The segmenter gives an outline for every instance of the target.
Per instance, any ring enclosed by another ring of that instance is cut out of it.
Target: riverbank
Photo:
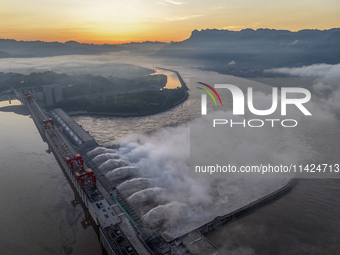
[[[164,68],[156,67],[158,69],[167,71],[174,72],[177,76],[181,84],[182,88],[186,90],[186,91],[189,90],[189,89],[184,81],[178,71],[173,70]]]
[[[10,101],[15,99],[15,95],[13,91],[9,92],[4,92],[0,93],[0,101],[7,101],[11,102]]]
[[[184,102],[188,97],[188,94],[185,90],[185,96],[178,102],[171,107],[164,109],[159,109],[155,111],[146,112],[142,113],[118,113],[98,112],[89,112],[85,111],[69,112],[68,113],[69,116],[93,116],[112,117],[120,117],[124,118],[131,117],[139,117],[155,115],[170,110]]]
[[[187,91],[189,90],[186,84],[179,73],[179,72],[173,70],[156,67],[159,69],[173,72],[177,75],[179,82],[180,80],[181,88],[178,89],[182,89],[184,93],[184,96],[179,100],[170,106],[166,107],[165,107],[169,97],[171,94],[172,90],[168,90],[170,91],[168,96],[163,104],[163,106],[164,107],[153,110],[140,113],[135,112],[125,113],[100,112],[78,111],[71,111],[67,113],[71,116],[95,116],[116,117],[135,117],[148,116],[157,114],[168,111],[169,110],[179,105],[185,101],[188,97],[189,96]]]
[[[298,182],[298,179],[294,178],[290,178],[292,179],[287,179],[284,183],[275,189],[268,193],[263,195],[257,199],[252,201],[248,201],[243,205],[234,208],[224,215],[221,210],[221,215],[219,215],[211,221],[205,223],[203,222],[188,224],[184,227],[186,223],[182,223],[181,227],[176,228],[172,228],[167,230],[161,234],[162,238],[167,242],[170,242],[174,240],[180,240],[186,236],[189,232],[196,231],[203,235],[205,235],[210,232],[220,227],[225,224],[230,223],[245,216],[266,205],[280,198],[290,192]]]
[[[264,206],[280,198],[290,192],[295,186],[298,182],[298,179],[294,178],[288,180],[286,184],[280,188],[263,197],[244,206],[226,215],[216,217],[213,221],[209,222],[197,229],[201,234],[207,234],[208,232],[213,230],[224,224],[231,222],[249,214],[263,206]]]

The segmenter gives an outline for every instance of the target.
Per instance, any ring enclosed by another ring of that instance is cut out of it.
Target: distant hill
[[[0,51],[0,58],[4,58],[11,57],[11,55],[6,52],[2,51]]]
[[[319,63],[334,64],[340,63],[340,28],[325,30],[304,30],[293,32],[286,30],[262,29],[246,29],[239,31],[220,30],[216,29],[194,30],[189,38],[180,42],[172,42],[168,44],[159,42],[132,43],[116,45],[105,44],[101,45],[89,44],[70,41],[64,43],[35,41],[20,41],[4,39],[0,39],[0,58],[13,57],[40,57],[79,54],[85,55],[126,50],[132,51],[136,54],[147,55],[170,58],[183,58],[193,60],[193,67],[204,67],[204,69],[245,77],[264,76],[263,70],[271,68],[284,67],[297,67]]]
[[[0,58],[7,57],[45,57],[49,56],[72,55],[86,55],[99,54],[107,52],[111,52],[124,50],[128,50],[143,51],[150,52],[150,50],[157,51],[166,43],[154,42],[134,43],[115,45],[106,44],[100,45],[81,43],[74,41],[69,41],[64,43],[56,42],[30,41],[18,41],[10,39],[0,39]]]
[[[318,63],[336,64],[340,62],[340,27],[328,30],[302,30],[297,32],[293,32],[285,30],[259,29],[255,30],[251,29],[236,31],[210,29],[198,31],[194,30],[189,39],[179,42],[173,42],[163,47],[156,55],[163,57],[173,57],[194,59],[204,63],[205,68],[215,70],[223,73],[230,73],[234,72],[238,75],[242,72],[246,72],[260,70],[267,68],[281,67],[285,66],[289,67],[293,67]]]

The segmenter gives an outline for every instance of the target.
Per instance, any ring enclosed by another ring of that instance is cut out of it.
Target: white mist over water
[[[179,124],[188,121],[188,100],[183,105],[164,113],[158,115],[138,118],[111,118],[75,117],[77,121],[89,130],[98,142],[109,146],[115,139],[122,138],[114,142],[120,144],[120,151],[103,148],[99,148],[93,155],[110,153],[119,155],[120,159],[129,163],[128,167],[134,167],[135,170],[128,175],[119,174],[119,169],[111,176],[114,180],[116,174],[120,179],[117,187],[122,193],[127,198],[139,191],[155,187],[165,190],[169,196],[169,202],[158,201],[158,205],[142,216],[142,220],[152,226],[156,226],[167,229],[178,226],[173,231],[180,233],[181,223],[189,219],[197,220],[201,219],[205,220],[213,218],[213,211],[217,205],[225,206],[229,210],[233,210],[233,206],[237,207],[241,199],[249,200],[259,195],[258,187],[264,184],[255,181],[251,182],[247,180],[200,181],[190,178],[186,171],[188,165],[182,162],[188,160],[185,150],[181,160],[175,153],[180,154],[185,143],[179,143],[174,147],[171,143],[171,139],[161,139],[157,134],[166,126]],[[291,149],[289,153],[294,154],[296,158],[308,156],[312,156],[321,163],[330,162],[330,156],[325,158],[325,155],[337,153],[337,147],[331,147],[331,142],[337,141],[338,133],[335,129],[329,130],[330,124],[334,124],[333,114],[339,109],[337,87],[331,87],[332,93],[328,96],[323,96],[317,100],[317,105],[313,105],[313,118],[305,123],[306,125],[297,128],[299,132],[303,129],[312,130],[312,136],[296,136],[301,142],[281,148]],[[213,76],[223,76],[212,72],[199,72],[181,67],[179,63],[174,61],[173,66],[166,67],[179,71],[188,85],[188,77],[196,77],[200,75],[205,78]],[[250,148],[245,142],[230,153],[237,155],[239,150],[253,152],[257,155],[267,155],[254,147]],[[272,136],[269,144],[265,138],[259,149],[271,144],[274,149],[277,142],[289,139],[289,135],[283,136],[279,131],[279,138]],[[177,135],[186,128],[185,125],[176,128],[171,132],[164,134],[171,137]],[[328,84],[324,83],[315,86],[315,91],[325,92]],[[235,78],[230,83],[237,85],[248,82],[243,79]],[[267,191],[276,189],[276,184],[266,183]],[[237,140],[243,140],[241,131],[237,139],[231,139],[231,144],[237,144]],[[177,157],[167,157],[167,142],[171,145],[168,150]],[[324,138],[323,132],[332,132],[327,143]],[[308,144],[313,144],[314,153],[303,143],[304,139]],[[97,163],[99,165],[110,159],[103,156]],[[139,63],[143,65],[154,62],[140,59]],[[286,157],[279,151],[275,151],[277,157]],[[217,214],[222,215],[222,210],[216,207]],[[126,63],[138,63],[129,58]],[[255,141],[259,142],[263,136],[259,135]],[[156,151],[163,146],[164,153]],[[137,134],[145,133],[152,132],[149,136]],[[124,63],[125,59],[120,58],[116,60]],[[78,69],[84,70],[80,63]],[[190,90],[190,98],[194,90]],[[291,160],[288,155],[286,161]],[[170,219],[165,223],[163,219]],[[271,153],[270,147],[266,149]],[[303,199],[304,193],[299,199]],[[220,198],[214,200],[214,196]],[[171,169],[172,165],[177,167]],[[187,229],[188,225],[182,227]]]
[[[121,181],[121,179],[125,179],[133,177],[138,175],[139,169],[134,167],[126,166],[124,167],[120,167],[110,171],[106,174],[107,178],[112,181]]]
[[[122,193],[142,219],[143,225],[154,229],[159,228],[170,237],[176,237],[196,228],[213,219],[233,211],[274,191],[281,187],[288,181],[289,177],[280,179],[242,178],[215,179],[207,178],[195,178],[189,174],[190,154],[190,131],[203,127],[195,120],[190,123],[186,123],[173,127],[162,127],[148,135],[134,134],[119,138],[114,143],[120,145],[114,153],[122,160],[129,163],[125,168],[130,170],[123,172],[124,168],[117,168],[108,172],[107,176]],[[295,129],[289,129],[278,126],[274,128],[267,126],[259,129],[249,128],[237,128],[232,130],[222,126],[214,130],[213,138],[218,143],[213,146],[206,145],[200,157],[205,158],[209,153],[214,155],[219,153],[218,149],[223,148],[227,163],[232,163],[239,166],[246,161],[252,164],[268,163],[273,164],[298,164],[314,157],[315,153],[306,140],[305,131],[318,123],[334,122],[334,118],[323,100],[316,99],[307,105],[313,114],[312,119],[305,118],[300,114],[293,112],[291,117],[298,120],[300,125]],[[271,102],[267,87],[266,93],[260,92],[255,93],[254,96],[260,104],[255,107],[267,109]],[[222,114],[225,119],[235,118],[229,111],[223,113],[217,112],[211,113],[200,121],[212,122],[212,118],[221,118]],[[199,97],[193,89],[190,94],[191,105],[197,103]],[[173,112],[167,113],[175,118],[176,107]],[[200,132],[203,134],[208,131],[203,128]],[[143,131],[143,124],[138,127]],[[262,91],[261,87],[256,88]],[[107,153],[104,148],[103,153]]]
[[[150,188],[154,186],[154,181],[153,183],[152,179],[146,178],[135,178],[131,180],[126,180],[126,181],[122,183],[117,187],[118,189],[124,197],[128,197],[137,192],[142,190]]]
[[[128,163],[122,160],[118,159],[108,159],[98,167],[101,172],[107,172],[117,168],[127,166],[128,164]]]
[[[108,153],[113,153],[117,151],[114,149],[110,149],[103,147],[98,147],[96,148],[90,152],[87,153],[88,156],[92,157],[102,155],[98,158],[102,157],[106,157],[104,156]]]
[[[333,248],[333,255],[338,251],[339,221],[339,183],[334,180],[301,180],[292,193],[267,207],[263,210],[256,212],[240,223],[236,222],[237,231],[224,226],[217,230],[214,235],[208,237],[213,243],[221,247],[228,241],[232,244],[223,250],[232,254],[269,254],[269,251],[282,251],[276,254],[286,254],[289,250],[294,254],[301,254],[301,248],[307,253],[329,254]],[[187,101],[183,105],[162,114],[138,118],[96,118],[83,116],[74,118],[81,124],[102,144],[109,143],[118,138],[122,138],[119,143],[132,146],[125,150],[130,153],[132,148],[142,148],[146,142],[150,142],[149,148],[158,146],[161,141],[153,145],[154,136],[135,135],[127,137],[129,133],[146,133],[170,125],[175,125],[188,120],[186,111]],[[310,132],[303,138],[312,146],[315,151],[313,160],[322,163],[338,163],[339,147],[338,140],[340,127],[338,121],[334,121],[333,115],[339,108],[340,94],[337,86],[330,86],[332,93],[319,99],[319,105],[321,109],[311,110],[313,117],[309,122],[308,127],[304,126]],[[3,236],[6,237],[2,247],[14,245],[24,252],[28,249],[42,251],[42,245],[52,253],[60,250],[60,243],[57,234],[61,231],[57,227],[58,221],[45,212],[51,212],[50,208],[43,211],[48,219],[39,226],[48,226],[48,228],[41,228],[39,242],[31,239],[31,233],[35,234],[33,225],[29,229],[25,224],[26,214],[15,219],[15,212],[25,212],[26,204],[33,202],[28,193],[37,194],[33,192],[25,192],[25,205],[19,202],[15,211],[11,209],[16,207],[8,205],[9,202],[17,201],[17,197],[9,201],[5,195],[5,212],[12,210],[12,217],[4,221]],[[186,217],[191,217],[191,207],[187,204],[174,201],[156,207],[148,213],[143,216],[143,221],[167,229],[171,227],[170,222],[179,222]],[[259,185],[241,180],[240,182],[232,181],[228,183],[222,183],[216,191],[220,196],[223,204],[233,204],[236,199],[233,194],[247,197]],[[148,178],[138,177],[122,181],[118,188],[124,196],[128,197],[139,191],[153,187],[159,187],[158,178]],[[3,68],[10,68],[14,71],[21,71],[15,69],[15,65],[19,65],[22,70],[33,67],[37,69],[45,69],[48,61],[49,66],[55,65],[57,58],[18,59],[3,59]],[[90,247],[95,247],[96,236],[84,236],[77,233],[77,238],[87,242],[77,242],[81,250]],[[181,67],[182,62],[177,62],[170,68],[180,71],[182,76],[191,77],[197,77],[197,72]],[[41,180],[41,187],[47,187],[46,182],[56,180],[54,175],[59,175],[60,169],[56,168],[52,177],[46,174],[46,169],[42,169]],[[71,65],[64,64],[69,60],[73,62],[78,57],[72,56],[62,56],[57,64],[65,70],[72,73]],[[32,177],[26,161],[17,167],[30,175],[25,179],[26,174],[22,176],[22,183],[27,186],[26,191],[33,187],[26,179]],[[88,72],[84,66],[81,58],[74,73],[93,73],[93,62],[89,63]],[[18,228],[17,233],[24,235],[15,241],[6,231],[14,229],[9,225],[12,220]],[[98,148],[92,156],[104,153],[117,153],[115,149]],[[65,194],[63,201],[68,203],[73,194],[63,190],[61,193],[55,192],[50,195]],[[32,147],[32,143],[24,143],[16,137],[12,139],[21,148]],[[325,91],[329,85],[325,83],[319,84],[315,83],[315,89],[321,92]],[[43,239],[48,237],[53,234],[53,246],[49,246]],[[67,183],[61,184],[59,180],[55,184],[56,189],[69,187]],[[4,194],[8,194],[12,187],[17,187],[17,183],[7,187],[3,186]],[[67,222],[73,223],[75,212],[70,210]],[[63,231],[61,237],[74,245],[73,237],[69,238]],[[204,186],[192,180],[187,185],[197,184],[197,190],[204,189]],[[37,211],[36,204],[32,203],[28,208],[32,213]],[[204,190],[196,196],[206,196],[208,204],[210,197]],[[139,163],[139,157],[135,157],[133,162],[131,154],[131,166]],[[139,64],[149,63],[148,67],[152,67],[153,61],[146,61],[142,59]],[[144,150],[144,161],[150,160],[148,152]],[[57,230],[53,233],[50,218],[52,219]],[[12,178],[4,178],[4,180],[18,181],[17,176]],[[208,77],[209,73],[218,74],[211,72],[202,72],[201,76]],[[9,118],[1,124],[12,123],[13,118]],[[11,147],[9,151],[6,146],[7,154],[13,149],[12,157],[17,152]],[[162,224],[162,218],[170,218],[168,223]],[[104,71],[94,69],[95,75],[100,71],[103,76]],[[7,134],[16,135],[12,128]],[[33,137],[37,129],[32,125]],[[119,158],[127,154],[121,150]],[[62,229],[72,231],[68,225]],[[102,162],[97,161],[99,165],[106,161],[103,156]],[[246,248],[236,248],[244,243]],[[33,159],[38,156],[32,154],[29,159]],[[47,201],[55,201],[49,195]],[[28,132],[17,132],[19,136]],[[105,65],[105,61],[100,60],[100,63]],[[34,141],[39,143],[39,136]],[[41,169],[41,164],[34,169]],[[163,171],[162,164],[158,171]],[[50,70],[59,71],[48,66]],[[92,56],[88,59],[93,59],[98,56]],[[61,208],[53,209],[54,213]],[[19,165],[18,160],[12,162]],[[66,208],[66,204],[62,204],[62,208]],[[17,128],[23,125],[13,125]],[[315,71],[311,70],[314,78]],[[132,59],[129,63],[136,63]],[[140,137],[144,139],[141,144]],[[33,196],[35,200],[40,197]],[[118,62],[123,62],[121,57]],[[217,205],[212,202],[212,207]],[[21,231],[24,226],[26,231]],[[48,191],[42,194],[48,195]],[[88,246],[90,239],[92,244]],[[98,241],[98,251],[100,246]],[[306,153],[311,152],[307,149]]]
[[[268,194],[283,186],[289,179],[289,177],[277,179],[259,178],[233,178],[213,179],[203,175],[202,178],[196,178],[189,174],[190,154],[190,131],[200,124],[198,120],[175,127],[163,128],[149,135],[135,134],[118,140],[119,147],[114,153],[119,156],[120,160],[110,159],[100,165],[99,169],[105,168],[107,172],[106,176],[113,183],[139,215],[144,225],[154,229],[159,228],[170,237],[175,237],[194,229],[215,218],[226,214]],[[279,128],[261,129],[254,130],[246,128],[233,130],[235,132],[225,132],[225,130],[219,130],[216,135],[223,133],[223,138],[219,140],[220,144],[216,144],[216,148],[206,148],[210,153],[215,154],[221,148],[225,149],[226,162],[232,162],[239,165],[248,158],[254,163],[258,163],[264,160],[273,164],[284,161],[288,163],[296,163],[306,158],[307,153],[300,140],[294,140],[292,132],[285,132]],[[93,159],[94,164],[101,155],[107,155],[106,150],[97,148],[87,154],[94,155],[100,151],[104,152]],[[117,167],[117,162],[128,162],[127,166]],[[210,115],[210,119],[221,113],[217,112]]]
[[[94,163],[98,165],[100,165],[107,161],[107,160],[112,159],[117,159],[120,157],[116,154],[114,153],[103,153],[105,154],[100,154],[96,156],[93,160]]]

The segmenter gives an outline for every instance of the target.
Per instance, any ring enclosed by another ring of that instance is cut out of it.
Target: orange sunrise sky
[[[83,0],[33,0],[29,1],[19,0],[1,1],[0,16],[0,39],[56,41],[63,42],[70,40],[74,40],[79,42],[101,44],[106,43],[110,44],[149,41],[161,41],[166,42],[183,40],[189,37],[193,29],[211,29],[215,28],[219,29],[238,30],[249,28],[255,29],[260,28],[285,29],[295,31],[303,29],[328,29],[340,26],[340,5],[338,0],[288,0],[284,1],[268,0],[231,0],[227,1],[217,0],[204,1],[200,0],[193,1],[189,0],[99,0],[95,1]]]

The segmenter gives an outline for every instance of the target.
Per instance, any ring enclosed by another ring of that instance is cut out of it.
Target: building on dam
[[[75,146],[82,152],[90,150],[94,148],[98,145],[93,137],[88,134],[90,133],[87,132],[67,114],[61,109],[59,108],[51,111],[52,119],[57,123],[58,123],[61,128],[63,132],[69,139],[73,144]]]

